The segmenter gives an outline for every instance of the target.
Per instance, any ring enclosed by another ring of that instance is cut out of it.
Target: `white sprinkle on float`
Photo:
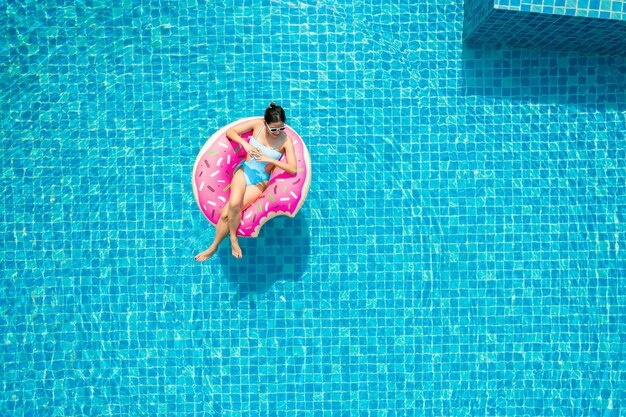
[[[220,141],[218,144],[220,146],[224,148],[228,148],[228,147],[225,143]]]
[[[217,165],[218,167],[221,166],[222,160],[223,162],[223,157],[220,157],[217,162]]]
[[[205,183],[204,181],[202,182],[201,183],[199,187],[199,190],[202,191],[204,187]]]
[[[219,174],[221,172],[218,170],[214,172],[209,176],[212,178]]]
[[[218,199],[223,202],[225,203],[226,202],[226,198],[222,196],[218,196]]]
[[[211,205],[212,206],[216,206],[216,203],[212,201],[208,200],[207,199],[207,204]]]

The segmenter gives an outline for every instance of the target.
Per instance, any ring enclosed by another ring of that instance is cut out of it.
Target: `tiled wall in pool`
[[[465,5],[464,40],[469,43],[479,43],[495,45],[506,45],[514,47],[536,47],[557,50],[577,50],[591,53],[615,55],[626,55],[626,3],[621,1],[581,0],[577,1],[561,0],[539,1],[499,0],[466,0]]]
[[[492,0],[486,3],[492,3],[494,8],[516,11],[522,11],[549,14],[556,14],[583,17],[587,17],[617,20],[626,20],[626,2],[619,0]]]

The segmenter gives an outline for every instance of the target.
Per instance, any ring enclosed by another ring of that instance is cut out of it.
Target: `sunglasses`
[[[276,128],[272,128],[266,123],[265,123],[267,128],[272,132],[284,131],[287,128],[284,126]]]

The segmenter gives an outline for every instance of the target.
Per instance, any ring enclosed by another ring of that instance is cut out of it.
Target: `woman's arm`
[[[284,148],[287,160],[287,163],[268,157],[262,154],[261,155],[258,160],[262,162],[268,162],[285,171],[291,174],[295,174],[297,171],[297,164],[294,147],[291,137],[287,136],[284,144]]]
[[[258,120],[251,120],[240,125],[234,127],[227,130],[226,135],[230,140],[234,141],[239,144],[249,153],[252,149],[256,149],[249,144],[245,139],[241,137],[241,134],[255,129],[262,122]]]

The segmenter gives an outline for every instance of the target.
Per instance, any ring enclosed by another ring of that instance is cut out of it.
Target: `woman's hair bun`
[[[286,118],[285,113],[283,108],[279,106],[274,102],[271,102],[265,112],[264,118],[267,124],[279,122],[286,123]]]

